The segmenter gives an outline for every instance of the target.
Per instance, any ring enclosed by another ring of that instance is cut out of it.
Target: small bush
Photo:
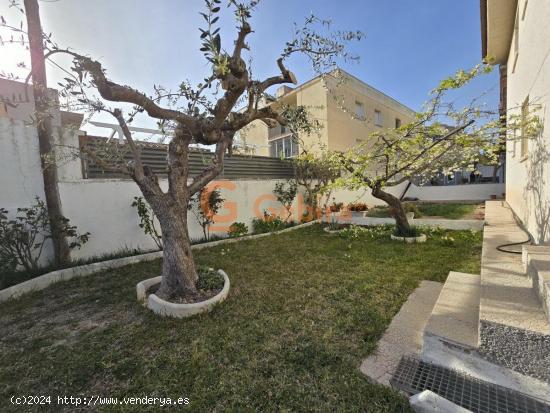
[[[24,208],[17,208],[17,215],[12,219],[8,219],[8,211],[0,207],[0,272],[14,272],[21,266],[28,272],[37,272],[39,268],[40,258],[47,240],[53,239],[53,235],[50,226],[50,220],[46,203],[36,196],[34,205]],[[70,224],[70,220],[60,215],[54,221],[62,234],[67,240],[70,249],[79,248],[89,240],[90,232],[79,234],[76,226]]]
[[[416,227],[410,227],[409,231],[405,232],[401,232],[396,226],[393,232],[393,235],[399,237],[417,237],[421,235],[421,234],[420,230]]]
[[[244,223],[240,222],[234,222],[229,228],[228,233],[229,237],[233,238],[243,236],[247,234],[249,230],[248,226]]]
[[[262,218],[254,218],[252,222],[253,232],[256,234],[278,231],[284,229],[288,226],[294,225],[293,223],[289,224],[285,223],[281,218],[273,214],[268,214],[265,210]]]
[[[314,219],[312,215],[313,214],[307,213],[309,212],[304,212],[300,220],[301,223],[305,223],[310,222]]]
[[[394,230],[394,226],[389,224],[384,225],[380,225],[364,227],[353,225],[347,227],[338,234],[345,239],[350,241],[362,237],[377,238],[387,236]]]
[[[339,212],[341,211],[343,207],[343,203],[341,202],[335,203],[337,202],[333,202],[329,207],[330,212]]]
[[[404,203],[403,206],[405,213],[409,213],[413,212],[416,217],[420,217],[422,215],[417,205],[412,203]]]
[[[215,290],[221,290],[224,285],[224,280],[223,276],[212,268],[204,266],[199,266],[197,270],[198,275],[198,279],[196,283],[196,289],[206,291]]]
[[[327,226],[330,231],[337,231],[343,228],[342,227],[342,226],[334,216],[332,216],[330,221]]]
[[[368,211],[368,206],[364,203],[358,203],[352,203],[348,204],[347,208],[349,211],[358,212]]]

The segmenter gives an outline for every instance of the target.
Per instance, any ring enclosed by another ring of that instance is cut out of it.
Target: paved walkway
[[[443,286],[441,283],[430,281],[422,281],[420,285],[409,297],[393,320],[378,344],[377,350],[362,362],[360,370],[371,379],[381,384],[389,386],[389,382],[402,356],[408,354],[420,354],[423,342],[422,338],[424,329]]]
[[[410,221],[412,225],[421,226],[440,227],[445,229],[456,230],[471,230],[469,229],[479,230],[483,229],[484,224],[484,220],[462,220],[440,219],[418,218],[420,219],[414,219]],[[395,224],[395,220],[391,218],[361,217],[339,216],[341,217],[336,217],[339,223],[368,226],[372,226],[388,224]],[[323,221],[326,221],[326,217],[323,217]]]
[[[506,203],[501,201],[487,201],[486,206],[486,217],[487,225],[484,230],[484,234],[481,269],[481,291],[480,318],[483,320],[548,335],[550,334],[550,324],[546,318],[540,302],[533,289],[531,280],[525,275],[520,254],[509,254],[498,251],[496,247],[503,244],[523,241],[528,237],[517,224],[510,209]]]

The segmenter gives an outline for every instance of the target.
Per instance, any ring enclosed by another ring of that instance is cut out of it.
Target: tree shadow
[[[528,213],[527,220],[530,220],[532,215],[534,217],[536,226],[536,233],[532,234],[535,238],[535,243],[540,244],[548,240],[550,229],[550,194],[547,193],[550,185],[546,178],[550,176],[550,167],[549,163],[550,157],[550,151],[546,144],[544,134],[540,133],[537,137],[532,139],[533,147],[529,152],[529,156],[527,170],[527,182],[524,191],[524,198],[527,204],[527,211],[533,211]]]

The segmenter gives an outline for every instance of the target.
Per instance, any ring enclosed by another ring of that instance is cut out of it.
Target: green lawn
[[[294,232],[202,250],[196,254],[197,262],[226,270],[232,283],[229,299],[211,313],[184,320],[158,318],[135,302],[135,283],[160,273],[160,261],[135,265],[54,285],[49,288],[0,305],[0,404],[2,412],[23,411],[9,403],[11,395],[99,395],[109,397],[188,397],[191,403],[187,411],[323,411],[394,412],[409,411],[407,401],[397,393],[369,382],[358,370],[362,358],[375,350],[377,342],[401,305],[423,279],[444,281],[449,271],[479,272],[481,234],[467,231],[453,233],[454,242],[435,234],[424,244],[409,245],[390,241],[386,235],[372,238],[367,235],[352,241],[324,233],[318,224]],[[102,406],[91,411],[168,411],[173,409]],[[60,407],[54,404],[37,411],[75,411],[74,406]]]
[[[479,208],[479,204],[444,203],[417,203],[413,204],[416,207],[415,218],[441,217],[447,219],[474,219],[473,215]],[[388,208],[387,206],[378,206],[367,211],[367,216],[376,217],[389,217]]]

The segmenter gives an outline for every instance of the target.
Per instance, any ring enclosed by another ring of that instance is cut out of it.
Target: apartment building
[[[521,130],[507,137],[506,152],[507,161],[506,176],[506,200],[516,215],[522,222],[537,243],[550,242],[550,117],[547,113],[550,109],[550,24],[550,1],[542,0],[481,0],[482,54],[484,58],[491,57],[500,65],[501,83],[501,110],[509,118],[515,115],[525,118],[534,112],[543,122],[543,128],[538,138],[529,137]]]
[[[318,76],[295,88],[284,86],[278,89],[275,97],[267,104],[296,106],[303,105],[308,109],[313,119],[317,120],[321,127],[317,133],[307,135],[302,133],[295,137],[286,126],[270,127],[262,121],[255,121],[243,134],[243,139],[256,155],[288,158],[297,155],[302,148],[314,152],[325,148],[329,150],[346,150],[367,140],[370,134],[378,130],[397,127],[411,121],[415,115],[413,110],[341,69],[337,69],[330,74]]]

